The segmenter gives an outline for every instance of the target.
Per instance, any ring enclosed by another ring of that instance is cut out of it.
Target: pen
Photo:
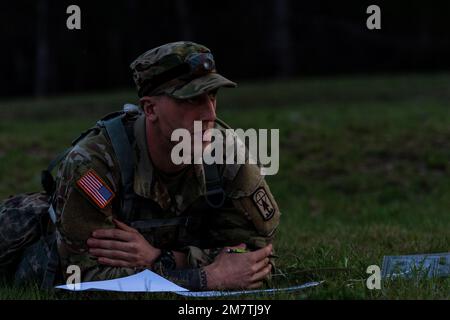
[[[241,248],[228,248],[226,252],[229,253],[245,253],[250,252],[245,249]],[[270,255],[267,257],[272,258],[278,258],[278,256],[276,255]]]
[[[247,253],[248,251],[246,249],[240,248],[228,248],[227,251],[227,253]]]

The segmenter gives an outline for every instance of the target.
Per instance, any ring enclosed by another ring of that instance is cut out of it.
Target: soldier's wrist
[[[191,268],[189,269],[163,270],[154,270],[159,274],[180,286],[195,291],[208,289],[207,279],[206,278],[206,274],[203,268]]]
[[[159,255],[156,259],[153,264],[153,266],[158,265],[160,269],[161,268],[167,271],[168,270],[175,270],[177,266],[174,254],[174,252],[170,250],[161,249],[157,249],[161,251]]]
[[[217,276],[217,272],[215,267],[214,264],[211,264],[201,268],[204,274],[206,285],[206,289],[210,290],[215,289],[219,287],[219,284]]]
[[[208,281],[207,274],[204,267],[200,267],[199,269],[200,279],[200,290],[207,290],[209,288],[208,285]]]
[[[153,268],[155,264],[158,260],[162,253],[162,250],[157,248],[154,248],[154,250],[149,258],[148,265],[150,269],[154,269]]]

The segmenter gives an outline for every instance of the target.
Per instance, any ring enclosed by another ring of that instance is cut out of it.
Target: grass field
[[[450,279],[400,280],[382,283],[382,290],[368,290],[365,285],[366,269],[371,264],[381,265],[383,255],[450,252],[450,74],[408,75],[397,76],[318,78],[284,81],[243,83],[236,90],[223,90],[219,95],[219,116],[235,128],[280,128],[280,169],[278,174],[267,179],[282,211],[282,218],[276,242],[278,265],[283,274],[274,277],[273,286],[295,285],[311,280],[326,280],[321,286],[299,293],[271,295],[262,298],[291,299],[450,299]],[[39,190],[39,171],[80,132],[93,124],[103,114],[121,108],[124,102],[136,102],[132,91],[66,96],[37,100],[20,99],[0,102],[0,199],[16,193]],[[94,293],[46,293],[32,287],[21,289],[6,285],[0,288],[0,299],[93,299],[113,298],[125,299],[180,298],[170,295]],[[252,296],[242,298],[261,298]]]

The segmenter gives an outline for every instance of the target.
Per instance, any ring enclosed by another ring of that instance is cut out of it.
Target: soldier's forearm
[[[177,269],[169,269],[165,268],[162,264],[156,264],[153,270],[154,272],[184,288],[191,290],[203,290],[207,289],[207,280],[205,271],[201,268]]]

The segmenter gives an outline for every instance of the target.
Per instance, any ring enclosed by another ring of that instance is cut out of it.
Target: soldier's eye
[[[194,104],[192,105],[198,104],[198,98],[191,98],[184,100],[189,104]]]
[[[208,97],[209,95],[210,99],[216,99],[217,93],[218,90],[215,90],[208,92]]]

